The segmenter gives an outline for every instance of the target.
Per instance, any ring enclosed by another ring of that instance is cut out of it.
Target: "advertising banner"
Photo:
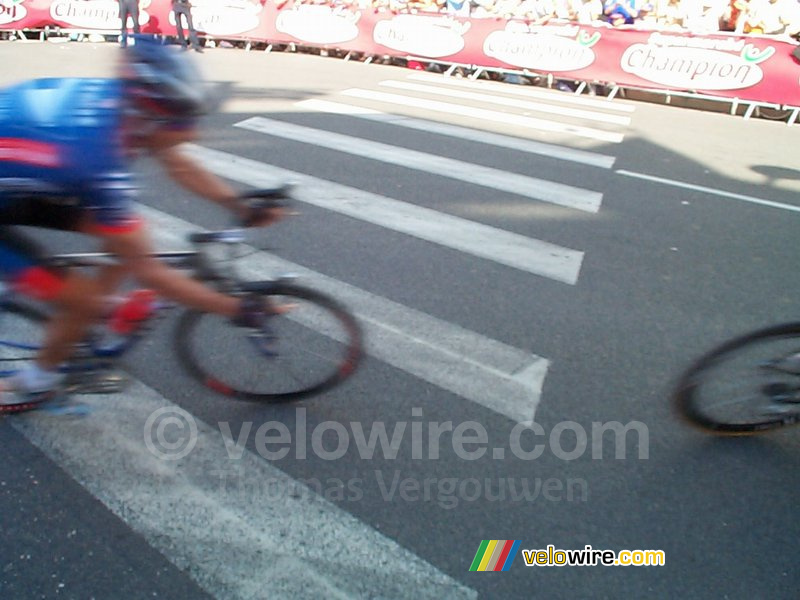
[[[565,22],[537,25],[515,20],[479,19],[441,14],[408,14],[335,4],[276,3],[259,0],[194,0],[192,10],[196,29],[211,37],[334,48],[377,55],[408,56],[474,66],[552,74],[558,78],[614,83],[620,86],[694,92],[743,100],[800,106],[800,64],[791,55],[796,45],[776,38],[727,34],[695,35],[690,33],[588,26]],[[0,0],[0,29],[37,29],[47,26],[83,30],[119,30],[118,0]],[[140,23],[144,32],[175,35],[175,23],[170,0],[140,0]]]

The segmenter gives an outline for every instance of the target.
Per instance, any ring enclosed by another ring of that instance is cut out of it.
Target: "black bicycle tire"
[[[40,323],[47,321],[49,314],[45,309],[34,304],[24,299],[19,299],[13,297],[4,297],[0,298],[0,312],[8,312],[17,314],[32,321]]]
[[[10,313],[32,322],[38,325],[42,325],[48,318],[47,312],[23,300],[19,301],[15,298],[4,297],[0,299],[0,313]],[[41,402],[23,402],[18,404],[0,405],[0,415],[8,415],[31,411],[41,407]],[[17,360],[28,360],[33,358],[34,351],[30,350],[20,350],[20,357],[17,359],[10,357],[5,358],[2,362],[11,362]],[[15,340],[21,343],[28,343],[30,340]],[[6,346],[3,352],[10,352]],[[5,370],[1,365],[0,372]]]
[[[321,394],[340,384],[354,373],[360,362],[362,355],[362,333],[359,325],[351,313],[336,300],[324,293],[299,285],[283,283],[275,283],[258,292],[264,296],[274,296],[295,297],[311,303],[333,315],[343,327],[348,337],[342,362],[331,375],[309,387],[284,393],[255,393],[240,389],[228,382],[221,381],[214,375],[209,373],[196,359],[191,348],[192,332],[208,314],[197,310],[187,310],[181,316],[178,322],[174,341],[180,363],[193,378],[212,390],[233,399],[256,402],[271,403],[284,403],[296,401]]]
[[[732,339],[714,348],[692,363],[680,376],[673,395],[674,406],[679,415],[690,424],[706,432],[719,435],[738,436],[759,434],[790,426],[800,424],[800,413],[794,414],[776,415],[772,418],[750,423],[727,423],[710,417],[704,413],[697,403],[697,389],[710,369],[743,348],[769,339],[797,337],[800,342],[800,322],[793,322],[763,328]]]

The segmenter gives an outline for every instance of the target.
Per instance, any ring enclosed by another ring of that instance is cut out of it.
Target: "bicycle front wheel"
[[[791,323],[760,330],[732,340],[711,351],[692,365],[679,380],[674,397],[677,411],[692,424],[710,433],[733,435],[746,435],[764,432],[800,423],[800,323]]]
[[[361,358],[362,338],[359,326],[351,314],[327,295],[307,288],[288,284],[274,284],[260,292],[272,305],[286,307],[288,312],[267,317],[263,330],[256,331],[232,325],[229,319],[216,315],[194,311],[185,311],[178,324],[176,342],[179,359],[191,375],[214,391],[236,399],[266,402],[289,402],[319,394],[342,382],[354,372]]]

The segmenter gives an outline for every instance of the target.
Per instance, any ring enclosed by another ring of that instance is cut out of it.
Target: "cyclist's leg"
[[[104,298],[99,279],[71,270],[56,270],[48,268],[43,264],[41,251],[25,236],[9,227],[0,226],[0,275],[15,291],[34,298],[51,303],[57,308],[47,327],[44,346],[36,361],[41,369],[54,370],[68,358],[74,344],[80,342],[87,328],[102,312]]]
[[[46,254],[29,238],[20,232],[12,225],[23,225],[70,231],[79,230],[85,214],[78,207],[58,199],[54,202],[50,197],[33,197],[19,198],[16,202],[8,202],[0,208],[0,243],[2,250],[0,257],[0,275],[21,293],[53,304],[56,310],[47,327],[44,347],[37,359],[39,366],[45,369],[55,369],[69,357],[74,344],[81,341],[92,322],[102,316],[105,296],[109,287],[117,283],[121,277],[119,273],[111,271],[99,276],[87,275],[75,270],[58,270],[48,267],[45,262]]]

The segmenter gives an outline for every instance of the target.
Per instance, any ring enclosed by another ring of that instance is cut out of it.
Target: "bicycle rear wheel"
[[[800,323],[790,323],[756,331],[723,344],[696,361],[680,378],[674,397],[676,407],[679,413],[692,424],[708,432],[727,435],[746,435],[764,432],[800,423]]]
[[[27,304],[4,297],[0,299],[0,379],[10,376],[32,364],[44,337],[43,323],[46,319],[45,313]],[[0,405],[0,415],[19,413],[40,407],[38,402],[22,402],[18,404]]]
[[[43,340],[43,323],[46,319],[46,314],[33,306],[26,303],[2,297],[0,301],[0,377],[7,377],[20,370],[32,361]]]
[[[280,283],[265,285],[265,289],[258,292],[274,305],[291,306],[287,313],[268,317],[262,332],[234,326],[229,319],[216,315],[194,311],[186,311],[178,322],[176,342],[179,359],[190,374],[214,391],[236,399],[266,402],[289,402],[319,394],[342,382],[355,371],[361,356],[361,331],[355,319],[340,305],[325,294],[299,286]]]

